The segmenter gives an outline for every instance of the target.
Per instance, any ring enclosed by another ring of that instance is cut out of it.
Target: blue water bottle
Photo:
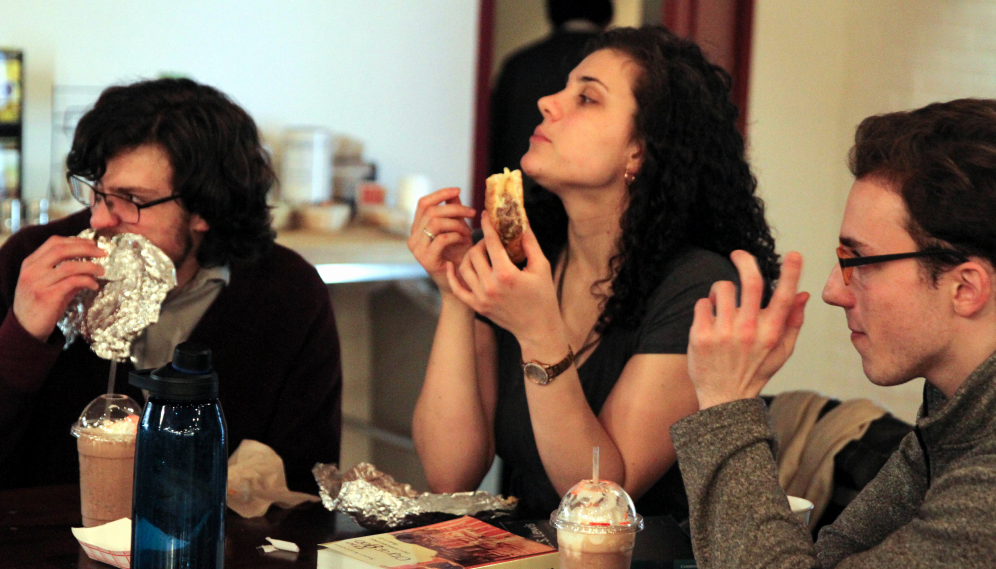
[[[223,568],[224,556],[227,477],[227,427],[218,399],[218,378],[211,366],[210,348],[193,342],[176,345],[172,362],[156,370],[144,370],[130,373],[129,383],[148,391],[149,397],[142,414],[137,433],[132,520],[131,569]]]

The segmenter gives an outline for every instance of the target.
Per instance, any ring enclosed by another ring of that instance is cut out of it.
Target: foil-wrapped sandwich
[[[109,238],[102,236],[95,239],[95,231],[87,228],[78,237],[96,241],[97,246],[106,252],[106,256],[90,259],[104,268],[104,274],[98,278],[101,288],[96,292],[84,288],[71,302],[64,317],[58,322],[58,327],[66,337],[66,348],[80,335],[89,343],[94,353],[102,358],[122,362],[129,358],[132,341],[150,324],[158,321],[161,304],[168,292],[176,286],[175,268],[169,257],[145,237],[135,234],[119,234]]]
[[[397,482],[391,476],[381,472],[369,463],[360,463],[342,474],[335,465],[318,463],[312,470],[319,487],[323,505],[330,510],[338,510],[348,514],[360,525],[366,528],[379,531],[388,531],[430,524],[469,515],[485,521],[510,517],[518,502],[515,497],[503,498],[483,491],[440,494],[418,492],[409,485]]]

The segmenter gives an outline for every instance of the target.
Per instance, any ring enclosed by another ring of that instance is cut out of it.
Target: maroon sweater
[[[275,244],[269,253],[251,266],[232,266],[229,285],[224,288],[193,331],[189,339],[208,344],[219,379],[219,397],[228,425],[230,453],[246,438],[268,444],[283,458],[290,488],[317,493],[317,487],[309,471],[315,462],[338,463],[341,431],[341,370],[338,337],[328,290],[313,267],[293,251]],[[52,235],[73,236],[88,227],[88,211],[47,225],[28,227],[9,238],[0,251],[0,488],[78,482],[77,444],[69,429],[87,404],[106,390],[110,361],[97,358],[82,339],[63,351],[64,338],[57,329],[45,344],[28,334],[13,315],[12,304],[22,260]],[[142,392],[126,383],[132,364],[118,364],[116,389],[142,403]]]

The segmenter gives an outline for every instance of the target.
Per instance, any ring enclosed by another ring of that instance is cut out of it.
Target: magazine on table
[[[466,517],[422,527],[322,544],[318,552],[318,569],[468,569],[477,568],[526,569],[559,569],[559,560],[556,548],[514,534],[471,517]]]

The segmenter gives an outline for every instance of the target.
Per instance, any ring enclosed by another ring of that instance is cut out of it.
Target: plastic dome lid
[[[82,429],[92,429],[102,431],[106,434],[134,434],[138,418],[141,413],[141,407],[134,399],[122,394],[104,394],[91,401],[83,411],[79,419],[71,428],[71,433],[79,438]]]
[[[558,529],[581,533],[600,534],[630,532],[635,532],[643,529],[643,517],[636,513],[633,501],[623,488],[610,480],[583,480],[570,489],[563,498],[557,510],[551,514],[551,524]]]

